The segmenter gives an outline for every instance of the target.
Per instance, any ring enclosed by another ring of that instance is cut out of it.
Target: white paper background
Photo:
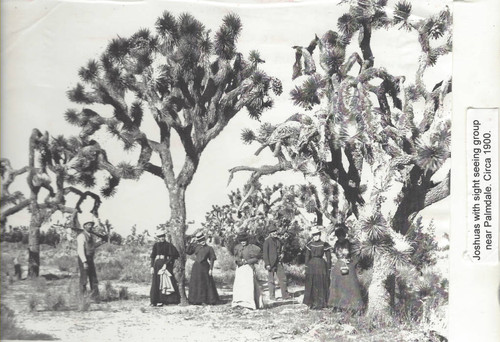
[[[500,2],[496,0],[480,0],[454,3],[453,99],[454,109],[452,132],[452,195],[450,287],[450,341],[500,341],[500,323],[499,287],[500,273],[499,265],[481,265],[473,264],[464,257],[466,246],[466,168],[465,121],[467,107],[500,107]]]
[[[73,106],[65,98],[55,99],[57,93],[61,96],[77,81],[76,72],[89,58],[94,57],[105,47],[102,38],[110,39],[118,34],[127,36],[139,27],[149,27],[165,7],[165,2],[150,2],[151,6],[142,6],[143,2],[122,2],[111,11],[95,11],[96,4],[89,1],[82,5],[68,2],[57,5],[50,1],[2,1],[2,93],[1,150],[2,156],[12,158],[15,167],[21,167],[27,162],[27,140],[32,127],[56,132],[61,131],[57,118],[61,119],[64,111]],[[466,247],[465,138],[465,113],[467,107],[500,107],[500,0],[479,0],[467,2],[455,2],[454,11],[453,103],[454,107],[452,134],[452,190],[451,201],[444,201],[436,212],[447,217],[449,202],[451,209],[450,341],[498,341],[500,336],[499,281],[499,266],[472,265],[462,257]],[[231,9],[241,13],[244,26],[243,30],[248,42],[261,42],[257,45],[239,46],[245,52],[258,47],[264,58],[281,58],[283,67],[266,72],[289,80],[294,57],[292,51],[276,51],[273,31],[253,30],[270,17],[261,18],[252,1],[240,1]],[[226,189],[219,186],[227,181],[225,170],[243,162],[226,154],[218,156],[206,149],[199,172],[217,164],[221,171],[212,175],[213,182],[194,181],[188,191],[188,199],[193,206],[200,205],[199,212],[204,213],[203,203],[217,203],[213,195],[220,193],[219,199],[224,201]],[[321,33],[331,28],[331,18],[336,18],[340,12],[331,13],[322,9],[321,1],[304,1],[317,4],[315,8],[303,7],[302,18],[314,23],[313,31]],[[145,218],[142,227],[152,229],[152,222],[168,218],[166,191],[155,191],[156,200],[142,209]],[[137,193],[118,191],[116,202],[133,203],[133,199],[158,188],[157,180],[145,179]],[[190,4],[182,10],[190,11],[205,24],[214,29],[218,26],[222,15],[207,8],[195,12],[196,4]],[[297,40],[296,44],[307,44],[312,37],[309,31],[303,30],[303,22],[291,21],[289,34]],[[281,113],[265,116],[265,120],[277,122],[288,116],[293,109],[286,96],[289,89],[285,89],[284,95],[275,106],[283,109]],[[415,13],[433,13],[435,8],[441,8],[442,1],[431,0],[414,3]],[[233,124],[224,131],[227,139],[238,139],[242,127]],[[137,218],[123,217],[118,232],[128,228]],[[252,156],[255,147],[239,148],[239,155]],[[275,5],[275,15],[286,13],[285,2]],[[387,49],[402,44],[385,38]],[[69,17],[64,7],[78,6]],[[76,133],[76,129],[65,125],[65,134]],[[164,212],[157,220],[146,220],[159,212]],[[49,113],[54,120],[46,121],[45,113]],[[209,148],[215,150],[220,147],[214,142]],[[413,58],[411,48],[408,52],[409,58]],[[49,66],[58,65],[56,72]],[[381,57],[376,64],[384,63]],[[22,11],[28,7],[36,10]],[[249,22],[254,24],[249,30]]]

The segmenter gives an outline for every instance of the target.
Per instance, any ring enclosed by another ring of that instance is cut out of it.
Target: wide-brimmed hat
[[[246,241],[248,241],[249,235],[246,233],[245,232],[238,234],[238,238],[237,236],[239,242]]]
[[[268,228],[268,233],[272,233],[277,231],[278,230],[276,226],[273,225]]]
[[[205,234],[202,232],[198,232],[195,237],[197,241],[201,241],[205,239]]]
[[[92,223],[95,227],[96,223],[96,218],[93,214],[89,213],[85,212],[87,213],[82,213],[78,214],[78,220],[81,224],[82,228],[85,224]]]
[[[164,229],[160,228],[158,228],[155,233],[156,238],[157,237],[161,237],[166,235],[166,233]]]
[[[320,234],[322,233],[321,228],[324,228],[321,226],[313,226],[311,229],[310,233],[312,236],[315,235]]]

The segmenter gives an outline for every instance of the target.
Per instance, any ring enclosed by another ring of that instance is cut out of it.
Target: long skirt
[[[328,292],[329,281],[326,262],[321,258],[311,258],[307,265],[305,277],[305,290],[303,302],[313,309],[321,309],[327,306]]]
[[[352,263],[347,264],[342,261],[338,261],[334,266],[331,273],[331,280],[329,294],[328,306],[335,308],[353,311],[360,311],[363,307],[363,302],[361,294],[360,285],[357,275],[355,265]],[[342,274],[341,269],[342,266],[348,266],[348,274]]]
[[[252,266],[248,265],[244,265],[237,268],[235,272],[235,278],[233,286],[233,296],[232,307],[238,306],[253,309],[257,309],[263,307],[263,303],[259,285]]]
[[[203,262],[194,262],[191,273],[189,284],[189,292],[188,297],[189,303],[194,304],[217,304],[219,300],[218,294],[213,277],[209,273],[210,265],[205,261]]]
[[[156,259],[154,265],[154,273],[152,276],[152,283],[150,293],[150,298],[151,304],[156,304],[160,303],[167,304],[176,304],[180,303],[180,299],[178,287],[177,283],[174,276],[170,277],[175,292],[168,295],[163,294],[160,289],[161,284],[160,279],[160,275],[158,275],[158,271],[163,267],[164,263],[164,259]],[[167,266],[167,270],[173,275],[173,265],[169,265],[171,266]]]

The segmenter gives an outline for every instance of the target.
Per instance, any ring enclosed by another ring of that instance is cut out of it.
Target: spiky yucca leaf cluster
[[[252,85],[241,88],[239,96],[245,101],[244,105],[252,117],[259,118],[264,110],[271,107],[273,102],[269,95],[269,89],[278,95],[283,91],[280,81],[256,69],[257,65],[264,62],[257,51],[250,52],[250,61],[246,62],[236,50],[236,43],[242,28],[241,20],[234,14],[229,14],[224,17],[223,22],[213,38],[203,24],[189,13],[184,13],[176,17],[166,11],[156,22],[154,33],[144,27],[129,37],[118,37],[111,40],[105,51],[98,60],[92,60],[78,72],[82,82],[68,92],[68,96],[73,102],[88,105],[96,103],[113,106],[115,118],[124,123],[123,129],[131,129],[132,125],[139,128],[142,122],[143,112],[141,103],[145,101],[151,104],[160,101],[161,115],[176,116],[182,115],[183,111],[193,107],[194,102],[206,111],[206,103],[215,96],[217,87],[223,88],[226,93],[236,88],[243,78],[252,79]],[[89,123],[81,119],[82,114],[75,111],[68,111],[65,115],[67,122],[84,127]],[[132,106],[124,106],[126,93],[131,93],[135,98]],[[109,130],[116,135],[116,124],[108,121]],[[238,94],[231,94],[227,100],[232,106],[236,104],[232,101]],[[224,104],[227,110],[239,110],[240,105],[233,109]],[[85,134],[89,135],[96,131],[92,129]],[[188,86],[192,88],[191,94],[187,90]],[[208,117],[202,112],[204,121]]]
[[[241,138],[244,144],[249,144],[253,142],[256,138],[255,134],[252,130],[248,129],[243,129],[242,133],[241,134]]]
[[[411,26],[408,21],[409,18],[411,14],[412,8],[412,7],[411,3],[403,0],[399,2],[395,5],[393,21],[394,25],[401,24],[399,29],[403,28],[407,30],[411,30]]]
[[[307,78],[300,87],[296,86],[290,93],[292,99],[295,105],[299,105],[307,110],[311,110],[314,105],[320,104],[320,100],[323,95],[323,90],[327,82],[318,75],[316,75]]]

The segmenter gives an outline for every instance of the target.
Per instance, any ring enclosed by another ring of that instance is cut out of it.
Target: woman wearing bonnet
[[[159,228],[156,233],[157,241],[153,246],[151,257],[151,265],[152,283],[150,293],[150,298],[151,306],[161,306],[165,304],[177,304],[180,302],[180,298],[177,283],[173,274],[174,261],[180,256],[176,248],[166,240],[166,232]]]
[[[353,258],[352,249],[352,243],[347,237],[348,227],[344,224],[337,224],[335,232],[337,239],[334,245],[333,250],[334,255],[337,259],[331,271],[331,276],[328,305],[336,310],[347,310],[353,312],[360,312],[363,307],[360,286],[356,271],[356,266],[357,260]]]
[[[305,246],[306,251],[305,258],[306,269],[305,274],[305,290],[303,303],[308,305],[312,309],[321,309],[326,307],[328,298],[329,275],[328,273],[331,267],[331,247],[328,243],[321,240],[321,232],[322,226],[316,226],[311,229],[312,239]]]
[[[208,304],[213,305],[219,303],[219,298],[215,283],[212,274],[213,269],[216,256],[213,248],[207,245],[205,236],[203,232],[199,232],[192,240],[186,250],[186,254],[195,256],[189,283],[189,294],[188,299],[190,304]]]

